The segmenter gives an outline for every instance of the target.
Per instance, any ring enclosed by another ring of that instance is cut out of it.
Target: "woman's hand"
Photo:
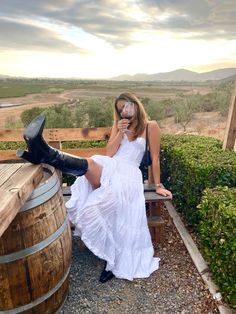
[[[131,122],[127,119],[122,119],[118,121],[117,127],[119,131],[124,132],[126,131],[130,123]]]
[[[164,196],[168,196],[172,197],[172,193],[168,190],[164,188],[158,187],[156,187],[156,193],[157,193]]]

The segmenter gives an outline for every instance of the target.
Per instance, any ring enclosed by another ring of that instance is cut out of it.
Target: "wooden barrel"
[[[62,192],[60,188],[60,181],[56,172],[51,167],[44,167],[44,178],[12,222],[0,239],[0,313],[8,314],[23,313],[30,313],[49,314],[58,312],[63,304],[68,292],[68,283],[71,258],[71,234],[64,204]]]

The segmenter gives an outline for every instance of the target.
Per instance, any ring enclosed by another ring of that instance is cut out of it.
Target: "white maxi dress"
[[[136,278],[144,278],[149,277],[151,273],[159,268],[159,258],[154,257],[154,251],[147,223],[144,194],[143,189],[142,174],[139,168],[145,149],[145,138],[139,137],[133,141],[129,141],[127,136],[125,135],[118,150],[113,157],[96,155],[90,157],[102,166],[101,185],[98,189],[93,189],[85,176],[78,177],[75,182],[71,187],[71,198],[66,204],[70,221],[75,225],[75,235],[79,235],[87,247],[96,255],[107,262],[106,270],[111,270],[116,277],[129,280]]]

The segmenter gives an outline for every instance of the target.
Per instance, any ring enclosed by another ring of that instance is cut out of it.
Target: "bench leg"
[[[164,220],[160,217],[154,216],[156,217],[148,217],[148,225],[152,240],[153,244],[159,244],[163,242],[164,238]]]

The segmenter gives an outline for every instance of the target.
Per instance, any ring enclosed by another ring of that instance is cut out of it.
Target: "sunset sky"
[[[236,0],[130,0],[124,1],[116,0],[0,0],[0,74],[33,77],[69,77],[92,78],[108,78],[122,74],[148,73],[148,74],[171,71],[181,68],[201,72],[227,67],[236,67]]]

